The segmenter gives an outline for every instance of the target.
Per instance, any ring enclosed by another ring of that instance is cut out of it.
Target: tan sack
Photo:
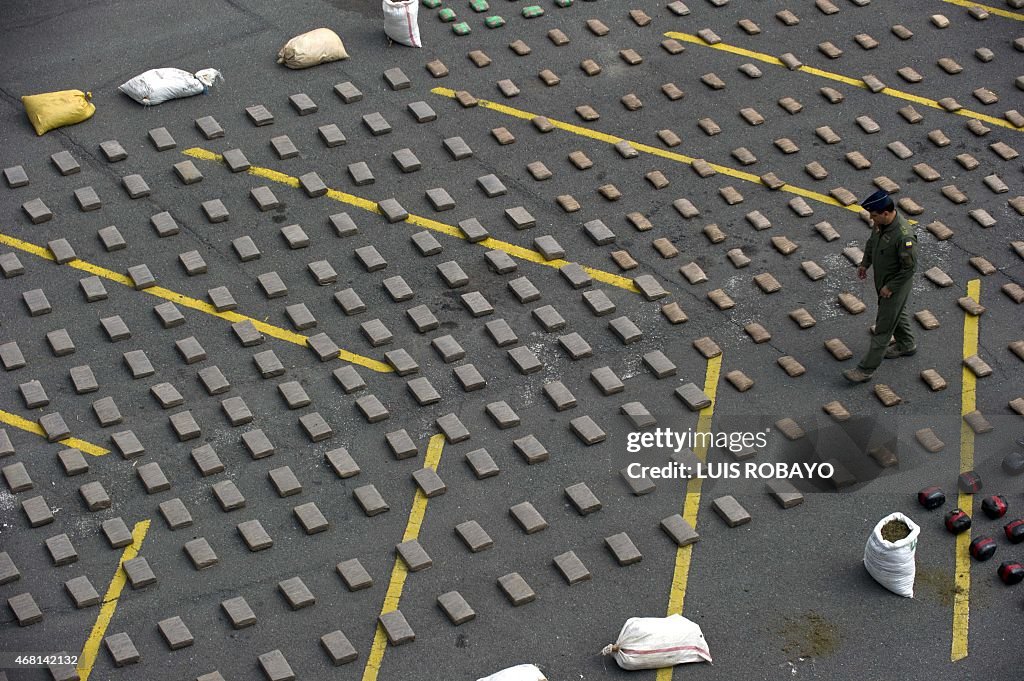
[[[333,30],[326,28],[319,28],[294,37],[285,44],[278,53],[277,62],[293,69],[301,69],[348,58],[349,56],[340,38]]]
[[[40,136],[53,129],[82,122],[93,116],[96,107],[91,103],[92,93],[78,90],[67,90],[20,97],[27,115],[36,132]]]

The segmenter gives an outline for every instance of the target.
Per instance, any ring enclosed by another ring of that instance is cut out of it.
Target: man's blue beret
[[[867,198],[861,202],[861,207],[870,212],[878,212],[885,208],[891,201],[890,196],[886,191],[879,189],[873,193]]]

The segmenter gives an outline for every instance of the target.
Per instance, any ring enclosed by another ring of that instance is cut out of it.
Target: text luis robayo
[[[746,479],[788,479],[831,478],[834,474],[834,467],[828,463],[745,462],[696,463],[691,465],[678,461],[673,461],[659,466],[651,466],[636,462],[630,463],[626,470],[627,476],[637,479],[687,479],[691,478]],[[632,432],[627,435],[627,452],[635,454],[645,450],[670,451],[677,454],[686,449],[691,449],[707,451],[712,448],[738,453],[751,448],[765,449],[768,443],[767,436],[770,429],[754,432],[697,432],[690,430],[679,432],[666,428],[645,432]]]

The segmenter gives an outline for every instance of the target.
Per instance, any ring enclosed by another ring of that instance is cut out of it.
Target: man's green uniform
[[[917,254],[917,238],[913,229],[898,211],[896,217],[890,225],[874,228],[865,248],[861,266],[872,269],[876,293],[880,293],[883,287],[887,287],[893,294],[888,298],[878,297],[878,309],[875,327],[869,351],[859,364],[859,368],[868,373],[873,372],[881,363],[891,338],[894,338],[898,349],[906,351],[915,347],[914,338],[906,309],[906,304],[912,288],[912,279],[916,268]]]

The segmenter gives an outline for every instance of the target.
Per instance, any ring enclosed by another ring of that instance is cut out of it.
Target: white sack
[[[547,681],[547,679],[540,670],[534,664],[520,664],[500,671],[488,676],[478,679],[478,681]]]
[[[386,35],[393,41],[413,47],[422,47],[418,25],[418,12],[419,4],[418,0],[383,0],[384,26]]]
[[[300,69],[307,68],[321,64],[349,58],[341,39],[333,30],[326,28],[319,28],[291,38],[279,51],[276,62],[292,69]]]
[[[909,518],[901,513],[895,512],[884,518],[877,523],[866,544],[863,561],[866,568],[873,578],[887,589],[901,596],[912,598],[916,572],[915,555],[920,527]],[[912,530],[907,537],[894,543],[884,539],[881,534],[881,528],[892,520],[898,520],[903,522]]]
[[[607,646],[601,651],[602,655],[613,655],[619,666],[627,670],[654,669],[695,662],[712,661],[707,645],[699,625],[678,614],[662,618],[631,618],[627,620],[619,634],[615,644]]]
[[[159,104],[169,100],[197,95],[206,93],[218,81],[224,81],[221,73],[215,69],[203,69],[194,74],[177,68],[157,68],[145,72],[125,82],[118,89],[139,103],[147,106]]]

